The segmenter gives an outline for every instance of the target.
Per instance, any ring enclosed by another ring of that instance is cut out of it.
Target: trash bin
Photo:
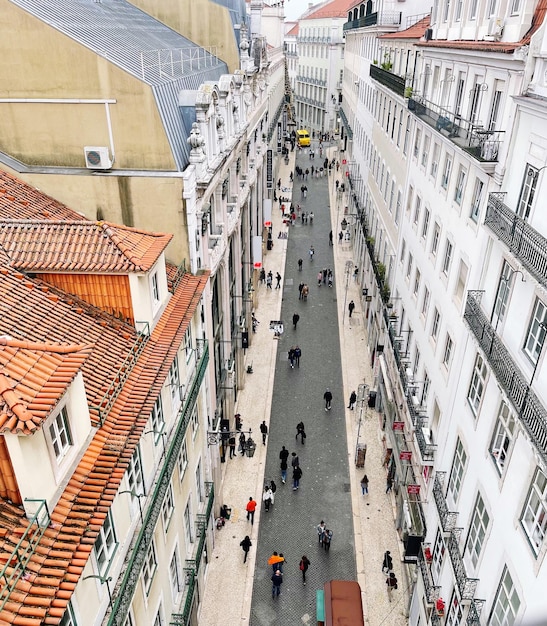
[[[246,442],[246,455],[249,457],[253,457],[256,449],[256,445],[254,441],[251,437],[249,437]]]

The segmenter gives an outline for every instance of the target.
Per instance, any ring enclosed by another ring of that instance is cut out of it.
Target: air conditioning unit
[[[433,37],[433,29],[431,28],[427,28],[424,33],[424,37],[425,41],[430,41]]]
[[[94,170],[109,170],[112,166],[112,162],[110,158],[108,147],[98,147],[86,146],[84,149],[86,168]]]

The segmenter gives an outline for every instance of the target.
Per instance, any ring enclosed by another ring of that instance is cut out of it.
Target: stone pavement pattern
[[[260,288],[256,316],[261,322],[246,356],[253,363],[254,374],[247,375],[246,387],[239,393],[237,411],[243,415],[243,429],[252,428],[258,446],[254,458],[239,457],[223,464],[223,490],[215,505],[216,513],[223,502],[232,507],[232,516],[223,529],[215,532],[215,546],[210,556],[199,622],[200,626],[217,626],[221,624],[315,624],[314,591],[330,578],[355,579],[355,565],[362,592],[366,623],[374,626],[407,624],[408,586],[399,556],[401,545],[395,530],[393,495],[385,493],[384,449],[380,415],[374,411],[346,410],[349,393],[362,382],[374,383],[360,298],[361,286],[351,278],[346,284],[345,263],[352,260],[351,242],[338,244],[337,234],[343,210],[337,203],[334,184],[336,169],[332,176],[322,179],[307,180],[309,193],[304,210],[315,212],[314,226],[290,227],[289,239],[277,239],[279,231],[287,231],[278,209],[273,211],[274,248],[265,253],[264,266],[283,275],[284,290]],[[278,456],[281,445],[299,453],[304,473],[299,491],[292,492],[290,468],[286,485],[281,485]],[[245,504],[251,494],[260,503],[264,481],[274,478],[278,486],[277,500],[270,512],[257,511],[253,528],[245,519]],[[265,562],[275,548],[288,558],[281,598],[271,601],[271,569]],[[382,554],[389,548],[400,587],[389,604],[381,571]],[[318,549],[315,528],[324,512],[326,522],[335,521],[332,549],[328,554]],[[329,459],[332,485],[325,485],[321,463],[315,463],[315,447],[321,438],[327,451],[334,450],[335,460]],[[299,271],[293,265],[303,247],[304,274],[311,290],[308,303],[298,303]],[[300,370],[290,370],[286,356],[294,335],[303,350]],[[365,470],[354,467],[359,415],[362,419],[359,442],[368,444]],[[334,288],[317,287],[316,273],[326,264],[335,270]],[[269,319],[280,319],[282,310],[286,325],[284,336],[278,342],[268,327]],[[311,561],[307,587],[303,587],[298,562],[304,552]],[[304,446],[294,440],[296,425],[302,419],[309,435]],[[245,565],[239,542],[249,533],[253,546]],[[322,396],[327,385],[334,394],[333,409],[325,414]],[[264,418],[270,426],[268,446],[262,446],[258,428]],[[279,173],[284,185],[289,185],[289,173],[294,167],[294,153],[288,166],[282,164]],[[317,356],[317,345],[339,339],[333,351]],[[307,253],[311,232],[323,235],[312,235],[316,253],[313,272]],[[368,474],[370,495],[362,497],[359,482],[364,472]],[[329,197],[334,246],[329,250],[327,204]],[[352,298],[357,306],[350,321],[342,307]],[[302,316],[295,334],[290,323],[294,309]],[[300,202],[300,181],[295,178],[293,198],[295,205]],[[298,414],[288,409],[298,398]],[[340,364],[343,384],[340,388]],[[338,155],[332,147],[331,156]]]

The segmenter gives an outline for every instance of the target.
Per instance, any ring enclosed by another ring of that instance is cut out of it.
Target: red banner
[[[421,489],[420,485],[414,484],[411,484],[407,485],[407,493],[410,494],[419,494]]]
[[[412,456],[412,452],[410,451],[401,451],[399,456],[400,460],[411,461]]]
[[[394,423],[393,421],[393,431],[404,431],[404,422],[395,421]]]

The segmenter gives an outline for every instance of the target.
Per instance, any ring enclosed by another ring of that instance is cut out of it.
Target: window
[[[192,329],[189,325],[185,332],[184,342],[184,346],[186,357],[186,362],[188,363],[192,356],[193,350]]]
[[[472,20],[476,19],[477,14],[478,0],[471,0],[469,15],[469,18]]]
[[[478,178],[476,178],[471,205],[470,214],[471,219],[475,222],[478,222],[479,217],[480,213],[481,204],[484,185],[483,181]]]
[[[504,260],[498,284],[497,292],[492,314],[491,323],[497,331],[498,324],[504,320],[508,301],[511,287],[511,280],[514,269]]]
[[[70,601],[61,620],[59,626],[77,626],[77,622],[74,613],[73,607]]]
[[[412,271],[413,262],[413,258],[412,254],[409,253],[408,261],[407,266],[406,276],[407,280],[410,280],[411,271]]]
[[[417,127],[416,131],[415,142],[413,152],[413,157],[418,158],[419,153],[420,149],[421,139],[421,129]]]
[[[183,588],[182,578],[180,570],[179,559],[177,551],[177,547],[175,547],[170,563],[169,571],[171,584],[172,595],[174,604],[177,600],[179,595]]]
[[[188,544],[193,543],[194,539],[193,531],[192,518],[191,507],[191,503],[190,499],[188,499],[184,514],[184,521],[185,533],[186,539]]]
[[[443,174],[441,180],[441,187],[446,190],[449,184],[452,165],[452,158],[450,155],[446,155],[444,165]]]
[[[461,260],[460,261],[457,282],[456,281],[455,296],[456,300],[460,302],[463,300],[467,278],[468,272],[468,268],[466,264]]]
[[[487,13],[488,16],[495,16],[497,8],[498,0],[489,0],[489,3]]]
[[[400,262],[402,266],[403,265],[406,251],[406,242],[403,238],[401,246],[400,258]]]
[[[533,479],[521,519],[521,523],[530,543],[535,555],[537,556],[541,547],[547,531],[547,478],[539,468],[538,468]]]
[[[420,287],[421,275],[420,271],[416,268],[415,277],[413,290],[413,294],[416,298],[418,297],[419,287]]]
[[[479,408],[486,384],[486,382],[488,371],[484,358],[479,354],[477,354],[475,361],[467,398],[474,415],[476,416]]]
[[[69,425],[68,414],[66,407],[63,407],[58,415],[53,420],[49,427],[49,432],[54,453],[58,463],[62,460],[69,450],[73,443]]]
[[[426,208],[424,211],[424,215],[422,225],[421,236],[424,241],[427,237],[430,220],[430,213],[429,209]]]
[[[135,621],[132,613],[130,608],[130,610],[129,613],[128,613],[123,625],[124,626],[136,626],[136,622]]]
[[[517,614],[520,606],[520,600],[516,591],[511,576],[506,566],[501,577],[499,586],[488,622],[488,626],[513,626]]]
[[[511,5],[511,14],[513,15],[519,13],[520,9],[520,4],[521,0],[513,0],[512,4]]]
[[[196,496],[199,502],[203,502],[204,498],[204,490],[202,473],[201,464],[201,459],[197,465],[195,473],[196,489]]]
[[[168,375],[171,394],[172,405],[175,410],[180,405],[182,398],[182,388],[180,380],[180,375],[179,371],[178,358],[176,355],[169,370],[169,375]]]
[[[467,454],[459,437],[457,440],[448,486],[448,490],[452,495],[454,501],[457,501],[459,495],[466,464],[467,460]]]
[[[151,417],[151,429],[153,432],[155,445],[157,445],[162,437],[162,433],[164,432],[165,424],[161,396],[158,396],[152,410]]]
[[[433,316],[431,332],[431,336],[434,341],[436,341],[438,336],[440,326],[440,322],[441,318],[439,310],[435,307]]]
[[[404,142],[403,149],[403,153],[405,156],[407,155],[408,145],[410,138],[410,128],[411,122],[410,115],[411,114],[407,115],[406,126]]]
[[[527,164],[524,175],[519,198],[517,205],[517,215],[526,221],[529,216],[535,195],[539,171],[538,169],[528,164]]]
[[[440,145],[435,142],[433,150],[431,166],[430,171],[431,176],[435,179],[437,174],[439,162]]]
[[[401,210],[402,194],[401,190],[399,190],[397,196],[397,200],[395,214],[394,220],[396,224],[399,224]]]
[[[145,491],[143,473],[142,462],[140,450],[140,446],[138,444],[129,463],[127,471],[127,481],[129,490],[133,493],[132,500],[137,496],[144,495]]]
[[[445,344],[444,352],[443,353],[442,364],[448,369],[450,365],[453,348],[453,341],[448,333],[447,334]]]
[[[454,201],[459,205],[461,205],[462,200],[465,187],[466,171],[464,167],[460,166],[458,173],[455,190],[454,197]]]
[[[430,292],[428,288],[424,286],[424,292],[422,301],[421,314],[424,318],[424,320],[427,316],[430,298]]]
[[[153,539],[149,546],[142,568],[142,577],[144,585],[146,596],[149,593],[153,580],[155,574],[157,569],[157,560],[154,540]]]
[[[468,535],[466,548],[465,550],[469,556],[474,566],[476,566],[484,543],[489,523],[489,516],[482,496],[478,494],[475,505]]]
[[[499,410],[490,447],[490,453],[500,475],[503,471],[513,441],[515,428],[515,419],[508,405],[502,401]]]
[[[451,263],[452,256],[453,250],[453,245],[450,240],[447,239],[445,249],[442,266],[441,270],[443,274],[448,275]]]
[[[463,0],[456,0],[455,10],[454,21],[458,21],[457,22],[461,20],[462,12]]]
[[[111,511],[109,510],[95,542],[94,546],[94,550],[99,573],[102,577],[108,568],[109,564],[117,549],[117,544],[113,520]]]
[[[412,369],[414,377],[416,378],[421,359],[421,354],[419,349],[417,345],[415,347],[414,360],[413,369]]]
[[[463,72],[459,72],[458,76],[454,108],[457,117],[461,116],[461,111],[463,98],[465,79],[464,81],[464,76],[465,76]]]
[[[197,406],[194,406],[192,413],[191,419],[192,429],[192,434],[195,439],[195,437],[199,428],[199,416],[197,408]]]
[[[489,118],[488,126],[488,130],[492,131],[496,130],[497,123],[497,119],[499,114],[500,104],[503,91],[500,87],[504,85],[500,81],[496,81],[495,89],[493,95]]]
[[[446,0],[446,3],[444,9],[443,21],[445,22],[448,20],[450,8],[450,1],[452,0]]]
[[[159,286],[158,281],[157,272],[154,272],[151,276],[150,280],[151,282],[151,287],[152,297],[154,305],[155,305],[159,304],[160,300]]]
[[[438,249],[440,238],[440,225],[436,222],[434,226],[432,241],[431,246],[431,255],[436,256]]]
[[[407,213],[410,213],[413,201],[414,188],[410,185],[407,198],[407,202],[406,209]]]
[[[524,350],[526,354],[535,365],[537,363],[545,341],[547,326],[547,307],[541,300],[536,299],[534,309],[528,329]]]
[[[186,440],[184,440],[178,457],[178,462],[179,478],[181,482],[182,482],[186,469],[188,465],[188,456],[187,449]]]
[[[419,221],[419,220],[421,209],[421,197],[417,194],[416,199],[413,222],[416,227]]]
[[[162,611],[161,603],[154,619],[153,626],[163,626]]]
[[[431,382],[427,372],[424,371],[424,379],[421,398],[421,405],[425,407],[427,404],[428,396],[430,388],[430,384]]]
[[[431,136],[427,135],[424,138],[423,148],[422,149],[421,164],[424,169],[427,165],[427,162],[429,157],[430,137]]]
[[[173,493],[171,484],[169,484],[168,488],[165,495],[161,510],[164,532],[168,531],[169,524],[173,514],[175,506],[174,501]]]
[[[442,534],[438,528],[437,532],[432,556],[433,557],[431,566],[432,572],[434,571],[435,575],[435,579],[437,579],[439,575],[443,562],[446,549],[445,542]]]

